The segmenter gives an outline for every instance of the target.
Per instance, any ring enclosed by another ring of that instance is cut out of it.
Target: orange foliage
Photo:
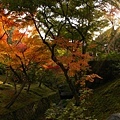
[[[89,69],[89,67],[88,62],[91,58],[88,53],[84,54],[82,54],[81,50],[82,44],[83,43],[81,43],[77,40],[73,42],[70,40],[69,40],[62,38],[58,38],[58,39],[56,38],[54,42],[54,44],[57,44],[57,49],[62,48],[64,51],[65,49],[65,54],[61,55],[63,56],[59,55],[61,56],[57,55],[57,57],[58,61],[64,64],[65,68],[68,69],[68,72],[70,76],[74,76],[76,72],[81,71],[87,71],[85,70]]]
[[[17,48],[19,52],[24,53],[27,49],[27,45],[20,42],[20,43],[17,44],[16,47]]]
[[[79,80],[75,83],[78,84],[80,84],[83,88],[85,86],[86,82],[86,81],[93,82],[94,82],[94,80],[95,78],[102,79],[99,75],[95,74],[89,74],[91,75],[86,75],[81,78],[81,80]]]
[[[21,64],[21,61],[26,65],[24,66],[28,66],[30,63],[31,62],[35,62],[41,64],[39,65],[45,64],[46,61],[49,61],[50,55],[49,57],[49,53],[46,49],[45,44],[44,46],[38,36],[37,38],[33,37],[34,34],[32,32],[34,31],[27,30],[23,33],[20,32],[21,26],[17,26],[17,23],[14,22],[14,19],[12,19],[7,16],[2,16],[0,20],[0,54],[0,61],[9,66],[11,65],[14,69],[19,68],[20,68]],[[28,33],[32,35],[30,36],[28,36]],[[20,62],[20,58],[21,60]]]

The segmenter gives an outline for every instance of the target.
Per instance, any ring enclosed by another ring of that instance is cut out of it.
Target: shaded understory
[[[10,100],[13,97],[14,93],[14,89],[13,85],[9,83],[8,85],[7,82],[4,86],[4,84],[0,84],[0,120],[8,120],[6,119],[13,120],[31,120],[36,120],[44,113],[47,108],[49,108],[50,102],[56,102],[58,100],[59,102],[59,98],[56,93],[56,92],[51,90],[43,85],[40,86],[42,87],[38,87],[38,84],[34,84],[32,85],[29,93],[26,92],[27,86],[23,89],[21,94],[20,95],[16,100],[12,107],[10,109],[6,109],[5,106]],[[2,75],[0,78],[1,82],[4,79]],[[19,86],[21,85],[17,85],[17,88],[21,87]],[[39,116],[36,114],[40,114],[41,112],[41,115]]]
[[[39,103],[37,102],[41,99],[44,101],[41,101],[45,104],[46,108],[48,107],[49,109],[49,104],[46,103],[51,102],[48,100],[52,99],[52,102],[56,102],[57,100],[59,101],[58,94],[55,98],[54,94],[56,93],[42,85],[40,89],[37,84],[33,84],[29,93],[26,93],[26,89],[24,89],[13,105],[10,109],[5,109],[4,107],[9,101],[13,95],[14,93],[14,89],[12,85],[10,84],[8,84],[4,85],[0,84],[0,116],[2,116],[10,113],[15,111],[19,111],[26,106],[29,107],[26,109],[29,109],[30,106],[28,105],[33,105],[32,108],[32,109],[36,109],[36,105]],[[120,113],[120,79],[115,79],[117,80],[112,81],[93,90],[93,95],[91,95],[89,101],[90,103],[88,107],[88,111],[87,112],[91,115],[95,115],[95,118],[98,120],[105,120],[112,114],[116,113]],[[40,120],[39,116],[34,116],[37,117],[30,120],[34,120],[37,118]],[[53,98],[47,96],[54,96]],[[44,109],[45,107],[41,108],[39,109]],[[48,99],[43,99],[43,98],[47,98]],[[32,104],[34,103],[38,103],[36,104]],[[9,120],[13,120],[13,117],[12,119]],[[41,118],[42,120],[44,119],[42,118]],[[40,105],[42,104],[41,102]],[[0,119],[3,120],[5,119]],[[19,85],[18,86],[19,88]]]

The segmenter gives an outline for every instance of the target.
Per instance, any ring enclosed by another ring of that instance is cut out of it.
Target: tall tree
[[[119,41],[120,43],[119,39],[120,27],[119,28],[120,18],[119,20],[120,11],[119,2],[116,0],[112,1],[114,0],[111,0],[104,4],[105,5],[101,7],[104,7],[101,9],[105,12],[104,16],[109,22],[109,26],[108,26],[100,31],[100,32],[99,36],[95,39],[94,43],[96,44],[96,48],[93,48],[95,53],[99,56],[100,53],[102,56],[102,52],[105,56],[106,53],[106,55],[110,53],[119,53]]]
[[[7,0],[2,0],[3,3],[8,10],[8,11],[16,11],[17,16],[17,12],[21,13],[22,15],[21,20],[25,20],[28,21],[32,20],[36,29],[44,44],[48,47],[50,52],[51,52],[51,57],[54,62],[58,65],[59,65],[63,72],[66,78],[67,83],[68,83],[76,101],[76,105],[79,105],[79,94],[75,87],[75,83],[71,80],[71,76],[69,74],[70,68],[70,64],[75,64],[74,63],[74,62],[78,63],[73,67],[75,72],[74,77],[76,79],[80,78],[84,75],[84,71],[86,71],[86,67],[82,71],[80,67],[82,65],[77,61],[82,60],[84,61],[86,66],[86,57],[87,47],[89,43],[93,38],[93,33],[101,29],[107,25],[108,25],[106,20],[101,16],[103,16],[103,12],[100,7],[104,4],[104,1],[100,0],[53,0],[52,2],[49,0],[33,0],[35,1],[27,0],[26,1],[20,0],[13,1]],[[56,53],[56,47],[60,47],[61,41],[62,41],[65,48],[63,48],[70,52],[69,53],[70,57],[73,59],[69,60],[69,64],[67,63],[64,64],[65,60],[65,56],[64,58],[64,62],[60,60],[59,59]],[[81,52],[81,55],[76,53],[77,51]],[[80,45],[81,43],[82,47],[81,49]],[[79,67],[79,71],[78,73],[78,69]],[[78,67],[75,66],[78,65]],[[15,12],[14,13],[15,16]]]
[[[38,35],[32,33],[35,33],[34,30],[27,30],[27,24],[24,33],[22,28],[22,24],[18,24],[15,22],[13,21],[15,20],[14,17],[7,15],[6,16],[2,14],[0,21],[0,36],[1,34],[0,43],[0,59],[1,63],[5,64],[14,75],[14,78],[12,79],[14,83],[15,89],[16,90],[14,95],[10,102],[6,105],[6,108],[8,108],[14,103],[16,99],[24,88],[25,84],[28,84],[28,92],[32,81],[34,81],[36,73],[35,72],[35,71],[47,62],[49,62],[50,58],[50,54],[45,45],[43,44]],[[21,87],[17,92],[16,88],[16,85],[17,81],[21,82],[22,83]],[[21,32],[20,33],[20,28],[23,31]]]
[[[4,0],[2,1],[6,3],[5,5],[9,7],[11,10],[22,11],[26,12],[26,14],[25,18],[28,19],[33,19],[33,20],[37,26],[36,26],[39,30],[39,32],[44,32],[45,34],[45,39],[49,37],[49,38],[53,39],[57,36],[61,36],[73,40],[73,41],[77,39],[78,40],[82,42],[83,42],[83,47],[82,52],[85,54],[88,43],[88,41],[92,39],[93,35],[93,31],[94,32],[99,30],[106,25],[106,20],[104,19],[99,19],[102,17],[103,13],[100,9],[100,7],[104,4],[102,1],[96,0],[80,0],[82,1],[74,0],[62,0],[46,1],[41,0],[40,2],[39,0],[31,1],[27,0],[26,2],[17,0],[16,2]]]

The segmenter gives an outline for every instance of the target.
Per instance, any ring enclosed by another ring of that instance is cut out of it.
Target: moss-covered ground
[[[93,93],[90,97],[90,100],[89,100],[91,104],[89,104],[88,108],[88,112],[92,115],[95,115],[95,118],[98,120],[107,120],[107,119],[111,114],[120,112],[120,79],[117,79],[115,80],[105,84],[98,88],[94,90],[93,89]],[[29,93],[26,92],[26,89],[24,89],[13,105],[9,110],[5,109],[4,107],[10,100],[14,93],[14,87],[10,84],[4,84],[6,85],[0,84],[0,114],[4,114],[11,111],[12,110],[18,109],[31,103],[34,101],[36,101],[43,97],[50,96],[48,95],[53,94],[55,93],[51,90],[47,88],[43,85],[39,88],[37,83],[32,85]],[[4,80],[4,76],[0,76],[0,81],[2,81]],[[18,88],[19,90],[19,86],[18,84]]]
[[[93,115],[95,115],[95,118],[98,120],[107,120],[108,117],[112,114],[116,113],[120,113],[120,79],[116,79],[116,80],[110,82],[98,88],[93,91],[93,94],[90,99],[91,105],[89,107],[89,112]]]
[[[25,106],[31,103],[39,100],[44,97],[46,97],[50,95],[54,94],[56,93],[43,85],[40,86],[42,87],[38,87],[38,84],[35,84],[31,85],[31,88],[29,93],[26,92],[26,88],[23,89],[21,94],[20,95],[16,100],[12,107],[10,109],[6,109],[5,106],[10,100],[13,96],[15,91],[14,90],[14,86],[9,82],[11,84],[2,84],[2,81],[3,83],[5,77],[4,76],[0,76],[0,115],[1,115],[5,114],[14,110],[20,109],[20,108]],[[18,90],[20,87],[20,83],[17,87]]]

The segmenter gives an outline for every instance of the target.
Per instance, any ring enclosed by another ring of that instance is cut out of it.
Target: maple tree
[[[19,95],[26,84],[28,84],[28,88],[27,91],[29,91],[31,84],[35,79],[36,74],[35,72],[43,65],[48,61],[49,63],[50,59],[49,52],[45,46],[46,45],[43,45],[38,35],[33,36],[32,32],[35,32],[33,31],[27,30],[27,26],[25,29],[26,29],[24,33],[20,32],[20,29],[22,29],[22,25],[18,23],[14,22],[15,19],[3,14],[2,15],[0,21],[1,36],[0,41],[0,59],[1,63],[7,66],[8,71],[11,71],[13,76],[12,80],[13,80],[15,88],[15,94],[12,100],[6,106],[6,108],[9,108],[14,102]],[[17,82],[21,82],[22,83],[21,87],[18,92],[16,86]]]
[[[88,62],[90,59],[89,54],[87,50],[89,44],[93,40],[93,36],[95,31],[98,31],[108,25],[108,20],[102,18],[104,13],[105,12],[101,11],[101,6],[105,4],[104,3],[109,1],[89,0],[91,1],[81,0],[82,1],[74,0],[68,0],[70,1],[64,0],[55,0],[51,2],[50,0],[44,1],[46,0],[40,0],[42,1],[35,0],[31,2],[28,1],[30,0],[24,1],[20,0],[22,1],[16,0],[15,2],[7,0],[2,0],[2,1],[5,6],[10,12],[13,11],[17,11],[13,15],[21,18],[21,14],[25,16],[20,19],[20,22],[29,22],[26,24],[34,24],[35,27],[42,41],[48,48],[51,54],[51,57],[54,62],[60,67],[72,92],[73,92],[75,100],[76,100],[76,105],[79,105],[80,102],[79,97],[79,90],[80,86],[76,86],[77,81],[84,81],[82,84],[89,78],[90,82],[94,80],[92,78],[98,76],[93,74],[90,78],[90,76],[86,79],[85,79],[86,75],[85,74],[89,67]],[[58,52],[63,51],[62,55]],[[74,80],[70,79],[74,77]],[[19,12],[18,14],[16,13]],[[42,34],[44,33],[45,35]]]
[[[92,39],[93,33],[93,32],[98,30],[106,25],[106,20],[102,19],[98,19],[103,15],[102,11],[98,10],[101,8],[99,8],[102,3],[100,0],[100,2],[96,0],[88,1],[79,1],[75,0],[63,1],[59,1],[55,0],[51,2],[52,1],[45,1],[43,0],[39,1],[35,0],[34,2],[24,1],[15,1],[17,2],[9,1],[3,1],[5,0],[1,1],[5,4],[8,9],[9,10],[14,11],[18,11],[18,12],[26,15],[21,20],[21,21],[32,21],[39,35],[43,42],[48,48],[51,54],[52,59],[61,69],[71,90],[73,93],[76,103],[76,105],[79,105],[80,101],[79,95],[80,97],[80,95],[79,91],[80,87],[77,83],[78,80],[83,81],[84,76],[89,67],[88,62],[90,57],[89,56],[87,52],[88,42]],[[62,49],[63,53],[62,55],[61,55],[57,53]],[[45,35],[41,35],[44,31]],[[32,23],[28,22],[28,25]],[[74,77],[74,80],[70,79]],[[18,16],[17,12],[16,13]]]

